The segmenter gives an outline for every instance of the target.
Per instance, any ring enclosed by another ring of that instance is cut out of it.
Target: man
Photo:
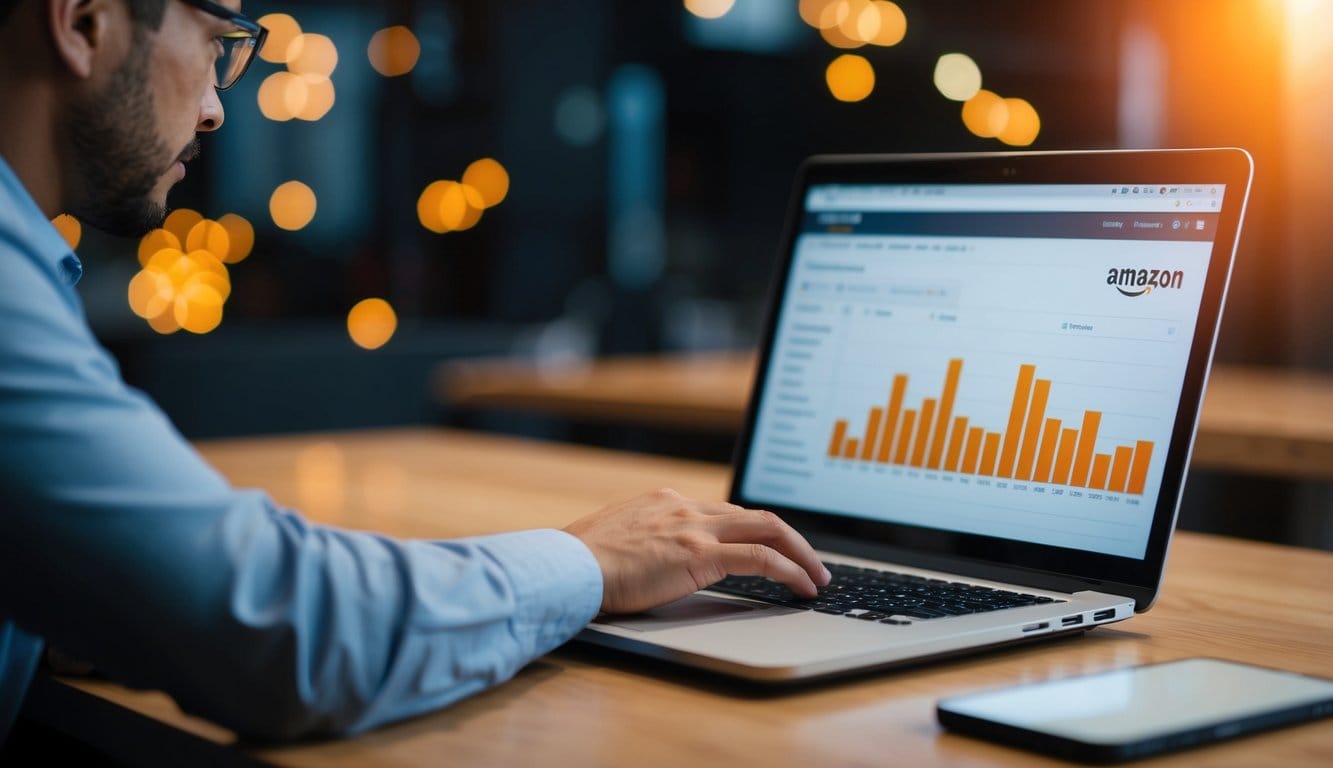
[[[230,0],[222,6],[203,0],[0,0],[0,740],[11,725],[45,643],[91,662],[112,680],[169,691],[183,708],[255,738],[350,733],[442,706],[508,678],[525,663],[571,638],[597,611],[635,612],[682,597],[731,573],[768,575],[809,597],[829,576],[806,541],[769,513],[657,491],[585,517],[566,528],[452,541],[405,541],[311,525],[256,491],[233,490],[199,458],[150,401],[121,382],[116,365],[90,334],[73,287],[83,268],[47,221],[62,211],[115,234],[137,235],[162,222],[168,192],[197,152],[194,134],[220,128],[224,112],[215,92],[241,76],[264,35]]]

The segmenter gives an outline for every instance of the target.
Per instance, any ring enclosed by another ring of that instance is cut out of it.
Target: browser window
[[[1224,185],[1124,183],[1113,185],[817,185],[809,188],[757,415],[753,451],[743,479],[744,495],[756,501],[906,525],[977,534],[1140,559],[1144,556],[1187,365],[1224,190]]]

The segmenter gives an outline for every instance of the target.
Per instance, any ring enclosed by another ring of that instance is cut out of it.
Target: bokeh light
[[[173,211],[167,216],[162,226],[178,240],[177,247],[185,242],[191,229],[203,219],[202,213],[184,207]]]
[[[336,100],[335,87],[329,78],[318,75],[305,74],[297,78],[305,83],[306,90],[304,103],[294,115],[299,119],[312,122],[321,119],[332,109]]]
[[[477,160],[468,166],[462,177],[463,184],[472,187],[480,194],[484,207],[493,207],[503,201],[507,195],[510,183],[509,175],[503,165],[493,158],[488,157]]]
[[[309,85],[306,79],[290,72],[280,71],[270,75],[261,83],[257,97],[258,105],[262,114],[268,119],[281,122],[292,120],[305,109],[309,96]]]
[[[354,343],[365,349],[372,350],[380,348],[392,338],[397,326],[397,317],[391,305],[382,298],[368,298],[359,302],[350,310],[347,320],[348,333]]]
[[[874,0],[871,4],[871,9],[862,13],[863,19],[860,26],[863,33],[873,24],[875,30],[864,38],[869,43],[877,46],[890,47],[898,44],[905,38],[907,27],[907,20],[903,11],[896,3],[885,0]],[[874,18],[873,22],[868,20]]]
[[[730,11],[735,4],[735,0],[684,0],[684,6],[691,13],[701,18],[710,19],[720,18]]]
[[[826,71],[827,84],[834,98],[844,102],[857,102],[866,98],[873,90],[875,83],[874,70],[865,58],[854,54],[843,54],[830,63]]]
[[[417,208],[418,218],[423,227],[437,234],[447,232],[448,228],[443,223],[440,210],[444,191],[451,182],[437,180],[428,185],[419,196]]]
[[[268,30],[266,43],[259,53],[261,58],[271,63],[282,64],[288,62],[287,53],[293,41],[303,33],[299,24],[291,15],[280,13],[265,14],[257,22]]]
[[[1019,98],[1007,98],[1003,100],[1007,110],[1007,118],[1005,126],[997,133],[997,138],[1004,143],[1013,146],[1029,146],[1034,142],[1040,130],[1040,119],[1034,107],[1026,100]]]
[[[420,43],[410,29],[404,26],[394,26],[377,31],[371,38],[367,52],[371,66],[380,74],[386,77],[400,76],[410,73],[419,59],[421,50]]]
[[[300,75],[317,75],[327,78],[331,76],[338,63],[338,51],[332,40],[324,35],[307,33],[301,35],[290,43],[288,55],[288,67],[291,72]]]
[[[144,269],[139,272],[129,282],[128,297],[131,310],[138,316],[147,320],[154,318],[172,307],[175,295],[174,288],[169,278],[162,272]]]
[[[186,331],[197,334],[205,334],[215,329],[222,320],[224,297],[212,286],[198,280],[189,284],[177,293],[173,306],[174,321]]]
[[[835,4],[838,0],[799,0],[798,7],[798,12],[801,18],[807,25],[819,29],[824,28],[825,19],[824,12],[830,6]],[[838,20],[833,20],[832,24],[836,25]]]
[[[142,238],[138,250],[138,260],[141,266],[146,266],[149,262],[150,258],[160,251],[166,249],[180,249],[182,244],[179,238],[167,229],[158,228],[151,231]]]
[[[314,218],[317,208],[317,199],[312,189],[304,183],[297,181],[289,181],[276,188],[271,197],[269,206],[272,219],[277,226],[285,230],[294,231],[304,228]]]
[[[985,138],[997,137],[1006,127],[1008,120],[1008,107],[1000,96],[986,89],[982,89],[964,103],[962,109],[962,118],[965,125],[973,134]]]
[[[248,257],[252,251],[255,239],[253,227],[248,220],[236,214],[228,213],[218,219],[217,223],[225,228],[229,237],[229,247],[226,257],[222,259],[225,263],[231,264],[238,263]]]
[[[473,186],[446,181],[440,200],[440,220],[447,231],[463,231],[471,228],[480,220],[482,212],[486,206],[480,193]]]
[[[972,58],[962,53],[947,53],[938,58],[933,77],[935,86],[947,99],[964,102],[972,98],[981,89],[982,77],[979,67]]]
[[[52,220],[52,224],[67,243],[72,251],[77,248],[81,240],[82,230],[80,222],[75,218],[67,214],[60,214]]]
[[[190,251],[204,250],[211,254],[220,261],[226,261],[230,248],[230,236],[226,228],[216,221],[205,219],[192,228],[186,238],[185,250]]]

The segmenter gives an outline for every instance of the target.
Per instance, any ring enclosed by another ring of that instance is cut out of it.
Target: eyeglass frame
[[[254,40],[254,44],[249,49],[249,55],[241,69],[229,83],[214,85],[218,91],[228,90],[243,78],[266,41],[269,30],[243,14],[209,0],[182,0],[186,3],[215,17],[236,25],[241,32],[248,33],[244,36],[237,34],[216,36],[225,39],[233,39],[244,37]]]

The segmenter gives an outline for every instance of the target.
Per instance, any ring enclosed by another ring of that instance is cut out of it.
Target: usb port
[[[1104,610],[1098,611],[1093,614],[1093,621],[1102,621],[1115,618],[1116,613],[1116,609],[1106,609]]]
[[[1061,621],[1062,626],[1071,626],[1078,625],[1083,623],[1083,617],[1080,613],[1079,615],[1065,616]]]
[[[1022,627],[1022,632],[1031,632],[1049,628],[1049,623],[1045,622],[1037,624],[1033,624]]]

